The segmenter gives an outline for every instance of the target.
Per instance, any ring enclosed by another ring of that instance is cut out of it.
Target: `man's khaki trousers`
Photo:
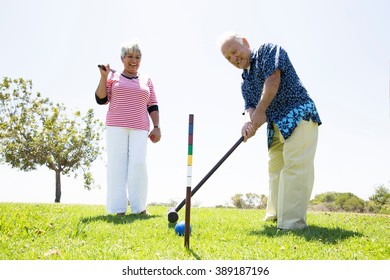
[[[314,159],[317,145],[318,135],[318,124],[311,121],[301,121],[290,137],[286,141],[283,137],[276,125],[274,124],[275,133],[272,144],[269,151],[269,193],[265,221],[276,220],[278,229],[302,229],[307,227],[306,218],[306,214],[314,183]]]

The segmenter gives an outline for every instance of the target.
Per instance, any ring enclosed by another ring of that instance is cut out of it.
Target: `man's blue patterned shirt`
[[[315,105],[300,80],[289,58],[287,53],[282,47],[272,44],[264,44],[256,51],[252,51],[249,72],[246,68],[242,74],[243,81],[241,87],[246,109],[255,108],[260,100],[265,80],[278,68],[281,72],[281,77],[278,92],[266,111],[268,126],[267,126],[268,144],[270,148],[274,134],[273,123],[277,126],[285,139],[289,138],[299,123],[303,120],[309,121],[310,119],[320,125],[321,121]]]

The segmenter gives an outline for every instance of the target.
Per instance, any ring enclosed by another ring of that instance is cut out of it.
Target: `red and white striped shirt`
[[[130,78],[118,73],[111,73],[107,79],[107,84],[106,91],[109,104],[109,107],[106,118],[106,125],[108,126],[123,127],[133,129],[144,130],[149,131],[150,124],[149,115],[147,108],[151,105],[158,105],[154,90],[154,87],[150,78],[140,75],[139,78]]]

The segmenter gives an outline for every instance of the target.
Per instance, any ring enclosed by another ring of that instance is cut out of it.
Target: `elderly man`
[[[250,118],[242,127],[242,133],[245,142],[255,134],[257,129],[267,122],[268,147],[269,151],[269,194],[266,212],[265,221],[277,221],[278,229],[303,229],[307,227],[306,214],[314,183],[314,160],[318,136],[318,127],[321,123],[316,107],[297,74],[286,52],[282,47],[272,44],[263,44],[255,51],[251,50],[247,39],[235,33],[229,33],[221,37],[220,46],[223,56],[234,66],[243,70],[242,77],[242,93],[245,103],[245,109]]]

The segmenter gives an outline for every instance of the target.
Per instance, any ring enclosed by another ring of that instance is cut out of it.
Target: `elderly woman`
[[[148,181],[146,158],[148,136],[153,143],[159,143],[161,136],[158,105],[153,85],[150,78],[139,73],[141,58],[141,51],[137,43],[130,43],[121,47],[121,58],[124,70],[120,73],[110,70],[110,65],[103,65],[99,67],[101,77],[95,95],[98,104],[109,104],[106,120],[107,146],[107,196],[106,209],[109,214],[125,215],[129,200],[131,212],[145,215],[149,214],[146,209],[147,203]],[[150,118],[153,124],[153,128],[150,133]]]
[[[269,157],[269,193],[265,221],[277,221],[278,229],[302,229],[307,227],[306,214],[314,182],[314,160],[318,136],[318,127],[321,121],[314,103],[298,76],[286,52],[282,47],[272,44],[263,44],[256,50],[251,51],[248,40],[237,34],[229,33],[222,36],[220,44],[222,54],[229,62],[237,68],[242,69],[242,93],[245,103],[245,108],[250,118],[242,127],[242,133],[245,142],[255,134],[257,129],[267,122]]]

